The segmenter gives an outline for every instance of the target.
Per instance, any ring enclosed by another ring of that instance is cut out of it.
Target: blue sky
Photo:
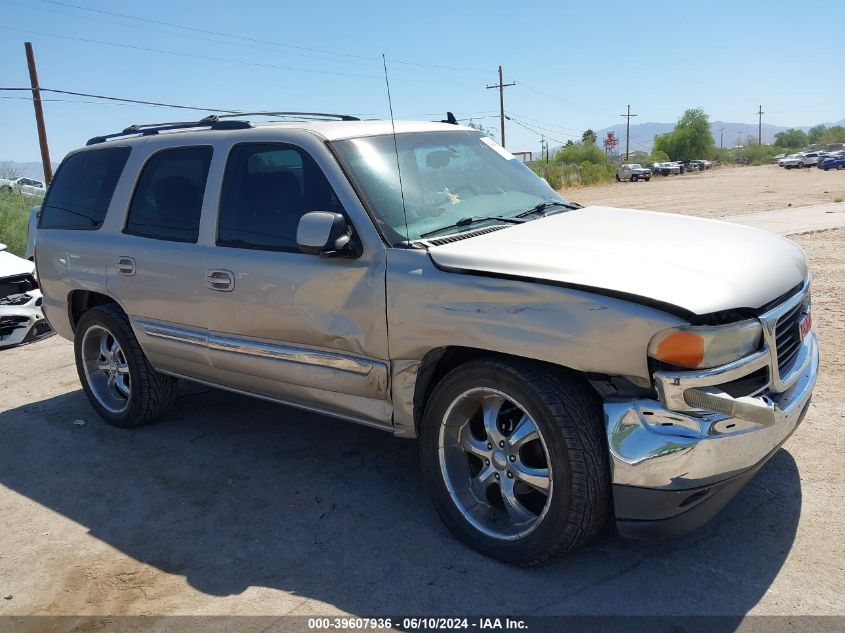
[[[845,118],[845,57],[842,52],[845,0],[817,0],[811,3],[769,1],[640,2],[487,2],[465,1],[383,2],[355,0],[332,2],[146,0],[140,3],[115,0],[0,0],[0,87],[29,86],[23,42],[32,40],[43,87],[213,108],[329,111],[386,117],[388,110],[380,56],[386,54],[396,117],[432,119],[449,109],[498,130],[498,94],[484,87],[496,81],[496,66],[503,64],[506,81],[518,84],[506,89],[505,108],[516,119],[558,141],[620,122],[627,103],[638,116],[635,122],[676,120],[686,107],[703,107],[713,120],[755,122],[757,105],[763,104],[765,122],[783,125],[808,125]],[[133,123],[200,118],[202,113],[147,107],[50,101],[44,103],[51,154],[55,161],[93,135],[115,131]],[[30,101],[4,98],[0,100],[0,160],[35,161],[40,157]],[[506,141],[510,150],[539,150],[539,134],[509,122]],[[219,36],[72,8],[68,4],[226,33],[246,39]],[[45,99],[88,100],[83,98],[44,94]],[[23,97],[28,93],[0,92],[1,97]]]

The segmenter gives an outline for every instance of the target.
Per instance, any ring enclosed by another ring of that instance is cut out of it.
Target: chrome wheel
[[[117,414],[127,410],[131,397],[131,379],[128,364],[123,350],[114,335],[104,327],[99,325],[92,325],[83,335],[81,354],[85,377],[91,392],[99,403],[109,412]]]
[[[443,480],[456,507],[473,526],[490,537],[506,540],[521,539],[536,529],[548,511],[552,495],[552,470],[547,447],[537,424],[522,406],[506,393],[490,388],[473,388],[459,395],[448,408],[441,423],[439,437],[439,461]]]

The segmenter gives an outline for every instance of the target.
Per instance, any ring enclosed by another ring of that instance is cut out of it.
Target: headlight
[[[659,361],[686,368],[712,368],[738,360],[758,350],[762,340],[762,327],[759,321],[752,319],[733,324],[720,326],[685,326],[664,330],[656,334],[649,343],[648,352],[649,356]]]

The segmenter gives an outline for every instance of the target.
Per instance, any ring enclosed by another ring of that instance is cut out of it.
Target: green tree
[[[813,127],[809,130],[807,134],[808,142],[811,144],[819,143],[827,131],[826,126],[820,124]]]
[[[593,144],[569,142],[555,154],[554,162],[558,164],[581,164],[585,162],[604,165],[608,160],[604,151]]]
[[[710,131],[709,117],[701,108],[686,110],[672,132],[655,136],[653,151],[663,151],[673,160],[684,160],[700,158],[711,155],[715,144]]]
[[[597,135],[592,129],[588,129],[583,132],[582,137],[582,143],[586,144],[595,145],[597,142]]]
[[[834,126],[826,130],[827,131],[819,141],[823,143],[845,143],[845,127],[841,126]]]
[[[792,128],[783,132],[778,132],[775,136],[775,145],[786,148],[793,149],[799,149],[807,146],[809,142],[808,139],[808,135],[802,130]]]

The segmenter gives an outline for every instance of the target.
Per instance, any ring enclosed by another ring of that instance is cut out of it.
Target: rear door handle
[[[135,275],[136,270],[136,266],[134,258],[124,256],[120,256],[118,259],[115,267],[120,274],[125,275],[131,276]]]
[[[206,286],[214,290],[228,292],[234,290],[234,275],[231,271],[216,269],[214,270],[208,270],[206,276]]]

